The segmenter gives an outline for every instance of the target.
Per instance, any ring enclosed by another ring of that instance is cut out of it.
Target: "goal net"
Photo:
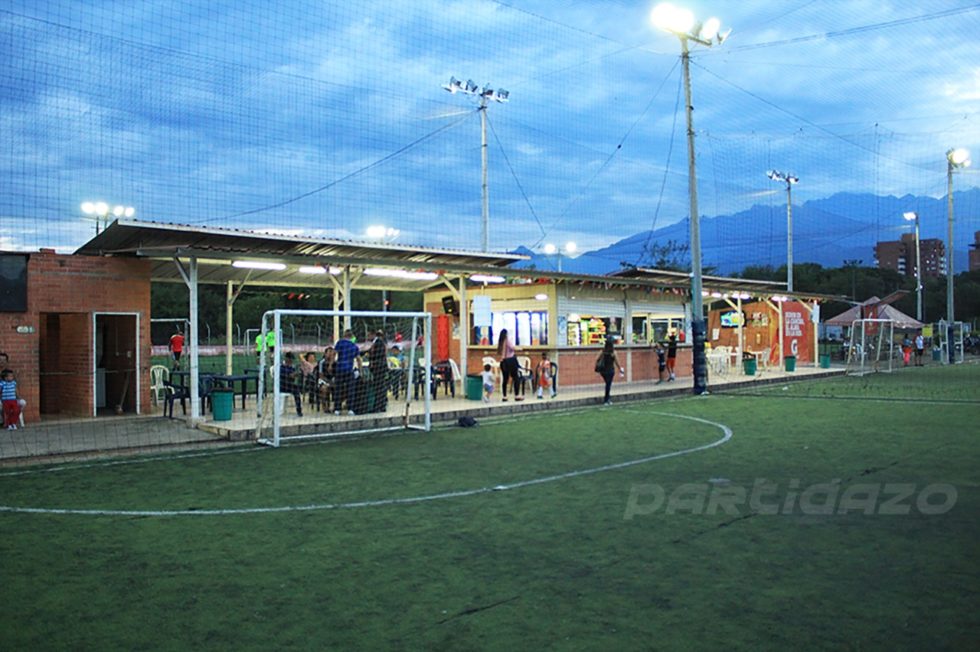
[[[338,437],[374,432],[413,429],[428,431],[431,426],[431,313],[310,310],[273,310],[263,314],[260,342],[267,343],[257,351],[258,393],[255,436],[259,443],[276,446],[288,441]]]
[[[870,373],[885,372],[890,373],[893,369],[893,360],[897,351],[894,344],[894,324],[893,320],[873,319],[859,319],[852,323],[850,333],[850,339],[847,350],[846,374],[860,376]]]

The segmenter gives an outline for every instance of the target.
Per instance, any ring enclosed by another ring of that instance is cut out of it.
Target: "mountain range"
[[[839,193],[826,198],[807,201],[792,207],[794,263],[817,263],[825,267],[839,267],[847,260],[859,260],[861,266],[875,266],[874,248],[877,241],[899,240],[902,233],[912,233],[911,223],[903,219],[903,212],[914,211],[920,215],[920,239],[937,238],[946,241],[948,218],[947,199],[912,195],[900,197],[869,194]],[[776,268],[786,263],[787,239],[786,204],[775,201],[768,205],[757,205],[733,214],[701,217],[702,264],[721,274],[737,273],[750,265],[770,265]],[[588,274],[605,274],[619,269],[624,265],[651,266],[650,248],[678,245],[682,247],[676,257],[682,268],[690,265],[686,247],[689,240],[689,224],[687,218],[666,226],[636,233],[603,248],[587,250],[587,243],[577,243],[585,251],[573,258],[562,256],[561,271]],[[957,273],[967,269],[969,245],[975,242],[974,233],[980,229],[980,188],[954,192],[955,243],[954,264]],[[515,252],[531,256],[530,260],[514,266],[551,270],[557,269],[558,257],[535,252],[520,246]]]

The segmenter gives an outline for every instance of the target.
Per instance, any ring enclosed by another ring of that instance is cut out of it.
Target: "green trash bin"
[[[756,374],[757,366],[757,361],[755,357],[743,359],[743,368],[745,375],[749,376],[753,376]]]
[[[794,372],[796,365],[796,356],[791,355],[784,357],[785,370],[788,372]]]
[[[820,368],[826,369],[830,368],[831,357],[829,353],[827,354],[821,354],[819,357],[819,362]]]
[[[230,421],[232,418],[232,413],[234,398],[234,390],[230,388],[217,388],[211,391],[211,398],[213,415],[214,421]]]
[[[466,398],[470,400],[482,400],[483,396],[482,377],[479,375],[469,374],[466,376],[465,391]]]
[[[937,362],[941,361],[941,349],[939,348],[934,348],[932,351],[932,360]]]

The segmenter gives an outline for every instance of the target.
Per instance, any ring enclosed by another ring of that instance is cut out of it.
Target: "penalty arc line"
[[[220,516],[336,510],[414,504],[511,490],[640,465],[651,462],[690,454],[710,449],[724,444],[732,438],[734,432],[726,425],[697,417],[663,412],[644,412],[648,414],[684,419],[709,425],[721,429],[724,435],[718,440],[699,446],[612,464],[493,486],[409,497],[338,503],[241,508],[185,510],[122,510],[24,507],[0,505],[0,512],[11,513],[62,515],[147,517],[204,516]]]

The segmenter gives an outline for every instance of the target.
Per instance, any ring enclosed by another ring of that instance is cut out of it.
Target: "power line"
[[[932,20],[966,13],[980,9],[980,4],[952,9],[919,16],[872,24],[836,31],[830,31],[822,33],[754,44],[729,47],[727,52],[734,52],[787,45],[817,40],[844,37],[876,30]]]
[[[262,207],[216,218],[206,218],[196,223],[203,223],[218,220],[225,220],[254,214],[282,207],[331,188],[343,182],[358,176],[393,159],[429,139],[458,125],[476,111],[462,115],[464,116],[419,138],[391,153],[371,163],[313,190],[301,194],[279,202]]]

